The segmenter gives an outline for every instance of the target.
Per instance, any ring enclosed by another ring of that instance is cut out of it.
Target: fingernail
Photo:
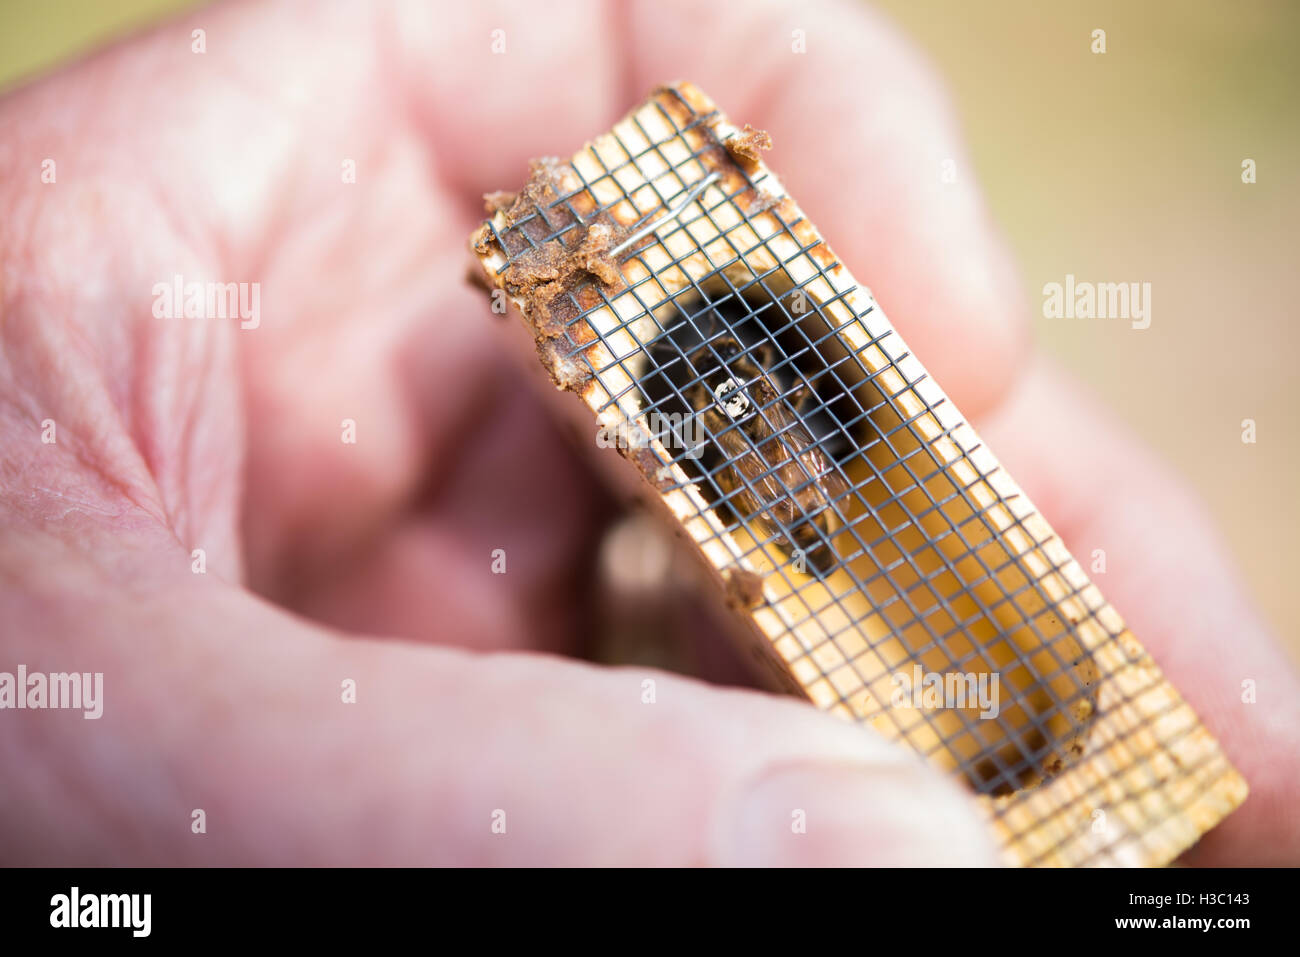
[[[865,766],[845,764],[806,763],[768,769],[743,789],[736,803],[718,819],[719,861],[725,866],[994,866],[997,862],[986,827],[968,797],[922,765]]]

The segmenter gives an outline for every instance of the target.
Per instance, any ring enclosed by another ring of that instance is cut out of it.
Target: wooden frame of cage
[[[1023,754],[1027,731],[1043,731],[1034,771],[1006,793],[975,795],[1011,864],[1159,864],[1169,862],[1244,800],[1247,787],[1210,735],[1009,476],[909,350],[861,284],[853,278],[757,154],[764,135],[736,129],[693,84],[664,87],[567,161],[538,161],[523,191],[487,197],[491,217],[471,237],[485,283],[514,303],[534,338],[541,363],[557,387],[578,394],[605,434],[638,434],[649,441],[619,449],[645,480],[644,488],[694,544],[779,683],[826,709],[903,741],[941,766],[967,771],[969,758],[1009,744],[992,744],[950,709],[898,708],[881,693],[900,667],[982,663],[1033,677],[1012,690],[1021,723],[1002,729]],[[725,516],[647,421],[638,382],[665,312],[718,286],[723,297],[759,292],[788,314],[791,294],[812,308],[858,376],[845,391],[875,395],[871,413],[890,422],[870,464],[879,476],[900,469],[906,484],[868,509],[898,507],[910,521],[884,535],[908,575],[874,576],[868,589],[848,565],[827,577],[797,575],[780,553]],[[929,635],[936,634],[909,594],[916,589],[939,599],[946,618],[945,640],[919,645],[887,611],[898,596]],[[914,452],[935,468],[923,476],[907,465]],[[997,640],[984,645],[975,633],[986,621]],[[948,574],[959,590],[947,594],[934,583]],[[938,572],[932,577],[915,556],[924,550]],[[959,613],[952,599],[969,600],[970,615]],[[896,592],[882,602],[881,586]]]

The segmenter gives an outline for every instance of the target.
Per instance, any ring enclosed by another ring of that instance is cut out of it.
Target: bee
[[[775,365],[775,349],[768,342],[747,351],[736,338],[725,335],[697,348],[690,359],[699,376],[684,395],[702,420],[725,461],[714,479],[740,518],[786,549],[798,548],[817,569],[828,573],[837,563],[828,543],[843,525],[835,507],[844,508],[849,485],[819,447],[806,426],[796,416],[808,393],[800,394],[794,407],[789,404],[769,370]],[[716,355],[723,365],[705,373]]]

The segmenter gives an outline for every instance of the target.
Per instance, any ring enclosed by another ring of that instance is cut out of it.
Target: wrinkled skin
[[[979,863],[993,859],[982,828],[956,786],[909,755],[795,701],[658,674],[655,705],[641,704],[644,669],[604,669],[572,660],[583,571],[609,504],[499,346],[509,333],[463,279],[480,193],[521,183],[531,155],[566,155],[663,80],[689,76],[736,117],[773,133],[772,163],[841,256],[871,287],[905,338],[1076,551],[1103,543],[1114,560],[1103,588],[1253,784],[1250,802],[1197,848],[1194,859],[1228,864],[1300,860],[1294,789],[1300,685],[1239,586],[1203,510],[1183,485],[1031,347],[1018,279],[970,184],[938,185],[938,159],[964,155],[935,75],[894,31],[857,5],[752,8],[716,42],[719,7],[657,4],[581,4],[537,18],[523,8],[457,4],[229,4],[199,11],[13,92],[0,106],[0,670],[103,671],[106,709],[97,722],[70,712],[0,712],[0,860],[10,863],[646,862]],[[262,325],[152,317],[153,287],[176,276],[261,284]],[[809,833],[790,838],[790,808],[807,810]],[[1259,681],[1259,704],[1239,702],[1241,678]],[[806,56],[788,52],[794,25],[810,37]],[[507,575],[490,574],[492,549],[507,549]],[[504,29],[508,52],[491,54],[491,30]],[[207,53],[191,53],[192,29],[206,30]],[[507,811],[507,834],[490,833],[493,811]],[[341,442],[341,420],[356,421],[357,443]],[[207,833],[191,833],[193,809],[206,811]],[[45,158],[57,163],[56,184],[39,180]],[[341,183],[343,160],[356,161],[356,183]],[[344,680],[356,681],[356,704],[341,703]],[[192,572],[194,548],[205,552],[207,574]],[[41,442],[44,420],[55,421],[57,442]]]

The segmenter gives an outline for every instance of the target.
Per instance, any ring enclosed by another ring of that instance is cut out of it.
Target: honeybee
[[[734,337],[724,336],[698,348],[690,358],[699,379],[686,390],[686,398],[705,423],[725,462],[714,478],[740,518],[786,549],[798,548],[817,569],[828,573],[837,563],[828,541],[843,526],[835,508],[845,509],[849,485],[823,453],[804,424],[795,415],[769,371],[775,364],[775,351],[769,342],[747,351]],[[713,363],[713,352],[722,362],[721,367],[706,371]]]

